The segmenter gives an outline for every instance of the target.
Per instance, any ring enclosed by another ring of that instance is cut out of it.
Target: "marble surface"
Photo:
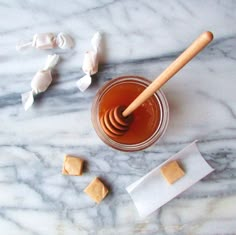
[[[236,94],[235,90],[236,58],[236,1],[156,1],[146,0],[52,1],[6,1],[0,0],[0,59],[1,63],[0,74],[0,207],[0,233],[6,235],[46,235],[137,234],[147,235],[156,234],[236,234]],[[90,119],[91,103],[96,92],[104,82],[120,75],[131,74],[147,77],[151,80],[168,66],[193,39],[205,30],[214,31],[215,41],[163,87],[170,106],[170,121],[167,132],[159,143],[141,152],[125,153],[108,148],[97,136],[93,129]],[[195,139],[199,140],[199,148],[203,156],[216,171],[145,219],[140,219],[130,197],[124,188],[180,150]],[[31,79],[37,70],[44,64],[47,54],[55,52],[61,55],[61,61],[54,73],[54,81],[49,90],[39,96],[31,109],[25,113],[21,103],[20,94],[29,90]],[[99,73],[93,78],[93,85],[84,93],[79,92],[75,85],[77,79],[83,75],[81,68],[83,55],[90,45],[90,39],[97,30],[103,32],[106,51]],[[15,50],[16,43],[21,39],[30,39],[34,33],[50,31],[57,33],[61,31],[71,33],[77,45],[73,50],[63,51],[56,49],[49,52],[30,50],[20,53]],[[60,175],[65,152],[82,156],[87,162],[84,175],[80,177],[67,177]],[[95,176],[101,177],[109,187],[111,192],[101,204],[96,205],[82,191]]]

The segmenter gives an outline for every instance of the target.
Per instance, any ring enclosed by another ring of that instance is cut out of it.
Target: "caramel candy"
[[[184,171],[182,170],[177,161],[172,161],[160,168],[161,173],[165,179],[166,179],[169,184],[173,184],[173,183],[181,178],[185,175]]]
[[[85,188],[84,192],[93,199],[96,203],[100,203],[105,197],[108,193],[108,190],[104,184],[97,177]]]
[[[84,160],[79,158],[80,157],[76,157],[69,155],[65,155],[64,160],[63,168],[62,170],[62,174],[67,175],[71,175],[78,176],[82,175],[83,165]]]

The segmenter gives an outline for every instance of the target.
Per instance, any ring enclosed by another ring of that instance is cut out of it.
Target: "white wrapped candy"
[[[56,38],[56,44],[59,48],[64,49],[68,49],[73,47],[74,45],[73,39],[67,34],[63,33],[59,33]]]
[[[41,33],[39,34],[35,34],[32,41],[25,43],[18,43],[16,47],[16,48],[18,51],[23,49],[31,47],[44,50],[58,47],[62,49],[65,49],[72,48],[74,45],[73,39],[67,34],[63,33],[59,33],[56,37],[53,33]]]
[[[48,55],[48,56],[45,67],[41,70],[36,73],[31,82],[31,86],[32,90],[21,95],[23,105],[25,110],[27,110],[31,107],[34,102],[34,96],[47,90],[52,81],[52,78],[51,71],[55,66],[58,62],[59,58],[59,56],[55,54],[53,55]]]
[[[83,62],[82,69],[83,71],[86,75],[79,79],[76,84],[77,86],[82,92],[86,90],[90,85],[92,81],[91,75],[93,75],[97,73],[98,72],[99,56],[99,52],[101,41],[101,35],[98,31],[93,37],[91,41],[92,46],[92,50],[90,50],[85,53]]]

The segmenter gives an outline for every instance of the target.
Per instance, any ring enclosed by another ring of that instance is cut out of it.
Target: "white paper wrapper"
[[[86,75],[79,79],[76,83],[77,86],[82,92],[86,90],[91,84],[92,80],[91,75],[93,75],[97,73],[98,71],[99,57],[99,53],[101,41],[101,35],[99,32],[95,33],[95,34],[91,40],[91,44],[93,49],[88,51],[85,53],[83,62],[82,69],[83,71]]]
[[[58,62],[59,58],[59,56],[55,54],[53,55],[48,55],[48,57],[44,68],[36,73],[31,82],[31,86],[32,90],[21,95],[23,105],[25,110],[27,110],[31,107],[34,102],[34,96],[42,92],[46,91],[50,84],[51,84],[52,80],[51,70],[53,69]]]
[[[73,39],[67,34],[61,32],[56,36],[52,33],[44,33],[36,34],[33,36],[33,40],[29,42],[21,42],[17,44],[16,48],[18,51],[31,47],[44,50],[53,48],[58,47],[62,49],[65,49],[72,48],[74,45]]]
[[[165,204],[197,182],[210,173],[215,169],[210,167],[201,155],[196,145],[196,141],[179,152],[160,165],[144,176],[126,188],[132,199],[138,211],[139,215],[143,218],[147,216]],[[179,160],[185,172],[184,176],[173,184],[169,185],[163,177],[160,172],[160,168],[164,165],[173,160]]]

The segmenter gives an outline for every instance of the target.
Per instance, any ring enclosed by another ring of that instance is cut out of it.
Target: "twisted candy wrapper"
[[[48,55],[48,56],[45,67],[41,70],[36,73],[31,82],[31,86],[32,90],[21,95],[23,105],[25,110],[27,110],[31,107],[34,102],[34,96],[42,92],[46,91],[50,84],[51,84],[52,80],[51,70],[53,69],[58,62],[59,58],[59,56],[55,54],[53,55]]]
[[[92,49],[93,50],[90,50],[85,53],[83,62],[82,69],[83,71],[86,75],[79,79],[76,84],[77,86],[82,92],[86,90],[90,85],[92,81],[91,75],[93,75],[97,73],[98,71],[99,55],[99,51],[101,42],[101,35],[98,31],[93,37],[91,41]]]
[[[26,48],[33,47],[39,49],[51,49],[57,47],[64,49],[72,48],[74,45],[74,43],[71,37],[67,34],[61,32],[56,36],[52,33],[47,33],[35,34],[32,41],[25,43],[19,43],[16,47],[16,48],[18,51]]]

